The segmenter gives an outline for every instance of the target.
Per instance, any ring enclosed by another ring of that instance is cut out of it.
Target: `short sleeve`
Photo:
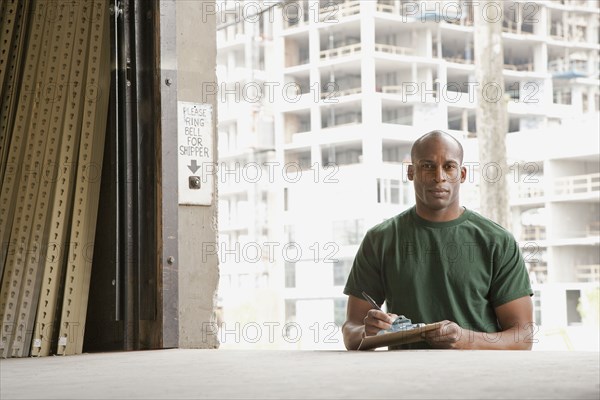
[[[364,291],[375,300],[378,304],[382,304],[385,299],[384,287],[382,283],[382,273],[380,256],[376,250],[376,244],[374,240],[374,235],[372,231],[368,231],[359,247],[356,255],[346,284],[344,290],[344,294],[354,296],[362,299],[362,291]]]
[[[510,233],[502,244],[496,249],[496,253],[493,278],[490,290],[490,302],[494,308],[521,297],[533,295],[526,267],[517,243]]]

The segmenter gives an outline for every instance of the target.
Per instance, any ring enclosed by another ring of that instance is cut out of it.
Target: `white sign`
[[[212,106],[208,104],[185,102],[178,102],[178,176],[179,204],[198,205],[211,205],[213,194],[213,144]]]

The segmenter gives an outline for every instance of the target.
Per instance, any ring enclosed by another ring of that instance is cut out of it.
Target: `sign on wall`
[[[208,104],[185,102],[178,102],[178,174],[179,204],[196,205],[210,205],[213,197],[213,143],[212,106]]]

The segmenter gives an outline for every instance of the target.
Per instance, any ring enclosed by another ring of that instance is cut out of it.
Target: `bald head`
[[[434,140],[439,140],[447,142],[450,146],[456,146],[458,156],[461,164],[463,160],[463,148],[460,142],[455,138],[451,135],[447,133],[440,130],[435,130],[425,134],[417,139],[413,144],[411,151],[411,158],[413,163],[418,159],[418,155],[420,150],[423,145],[429,141]]]

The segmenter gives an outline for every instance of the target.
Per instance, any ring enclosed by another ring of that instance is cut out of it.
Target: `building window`
[[[359,244],[362,239],[363,235],[363,219],[357,219],[353,220],[335,221],[333,223],[333,237],[335,242],[340,245],[352,245]]]
[[[348,259],[341,259],[334,263],[333,264],[333,270],[334,286],[341,286],[345,285],[351,269],[352,265],[352,261]]]
[[[581,294],[580,290],[566,290],[567,320],[567,325],[579,325],[582,321],[581,315],[578,310],[578,305]]]
[[[534,294],[534,308],[535,312],[534,314],[535,322],[538,326],[542,324],[542,320],[541,311],[542,307],[541,306],[541,292],[539,291],[535,291]]]
[[[565,89],[561,88],[559,89],[555,89],[553,93],[553,102],[556,104],[571,105],[572,103],[572,93],[570,89]]]
[[[382,122],[384,123],[405,125],[412,126],[413,124],[413,106],[408,106],[404,107],[384,108],[382,110]]]
[[[297,162],[301,170],[303,170],[310,169],[311,165],[311,157],[310,153],[304,153],[298,155]]]
[[[406,162],[411,162],[410,155],[410,151],[408,148],[400,146],[392,146],[384,144],[382,151],[383,162],[393,162],[397,163]]]
[[[287,240],[287,243],[291,243],[295,242],[295,231],[293,225],[284,225],[284,236]]]
[[[295,288],[296,286],[296,264],[291,262],[286,262],[285,265],[285,287],[288,288]]]
[[[470,115],[467,120],[467,130],[471,136],[471,137],[475,137],[473,136],[476,135],[477,129],[476,123],[476,119],[475,115]]]
[[[297,300],[295,299],[286,299],[285,302],[285,318],[286,322],[293,321],[295,321],[296,317],[296,306]]]
[[[383,179],[377,178],[377,195],[378,203],[391,204],[400,204],[400,180],[394,179]]]
[[[336,148],[333,144],[328,148],[324,148],[322,152],[322,162],[324,166],[331,164],[344,165],[354,164],[362,162],[362,148]]]
[[[347,298],[343,298],[341,299],[334,299],[334,323],[339,326],[342,326],[346,319]]]
[[[362,115],[361,111],[350,111],[346,112],[342,111],[341,112],[333,109],[329,112],[322,113],[321,121],[323,129],[340,125],[353,124],[358,124],[362,122]]]
[[[305,64],[309,62],[309,49],[307,46],[303,46],[298,49],[298,56],[299,60],[298,64]]]
[[[518,118],[511,118],[510,117],[509,122],[508,133],[517,132],[520,130],[520,119]]]
[[[292,332],[292,329],[298,329],[295,327],[296,315],[296,309],[297,299],[285,299],[285,320],[286,322],[284,335],[287,337],[295,337],[299,332]],[[287,324],[291,322],[294,324]]]

